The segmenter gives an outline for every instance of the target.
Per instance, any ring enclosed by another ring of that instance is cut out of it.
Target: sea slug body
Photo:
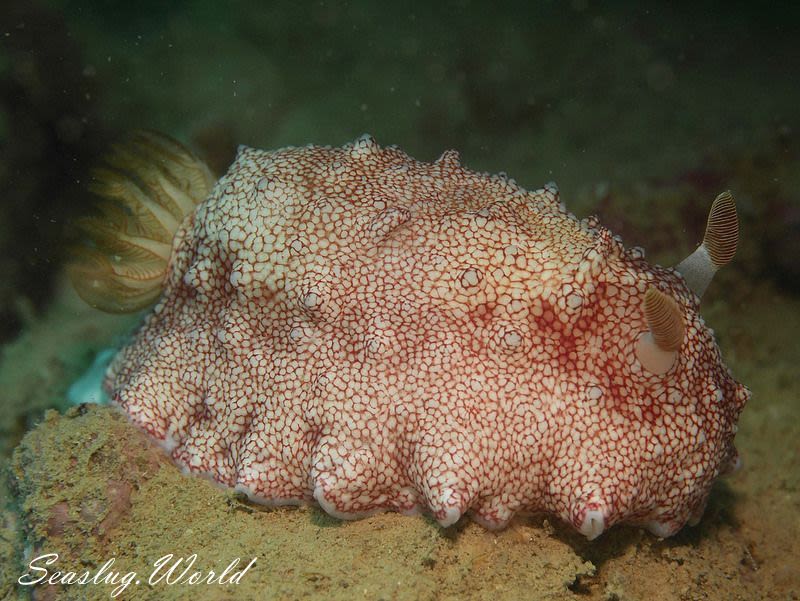
[[[265,504],[317,502],[329,514],[350,519],[383,510],[428,512],[445,527],[467,514],[489,527],[502,527],[517,512],[545,511],[560,516],[591,540],[618,522],[641,525],[664,537],[701,517],[713,480],[736,463],[733,434],[750,392],[732,378],[699,311],[699,297],[717,267],[730,260],[735,243],[735,210],[729,195],[721,195],[712,212],[705,244],[676,270],[648,264],[639,250],[630,250],[594,220],[578,220],[566,211],[553,184],[528,192],[506,177],[475,173],[462,166],[453,150],[427,164],[365,136],[341,148],[313,146],[266,151],[243,147],[226,175],[178,223],[170,251],[152,251],[164,265],[163,294],[136,334],[113,360],[104,382],[112,400],[191,472],[202,473]]]

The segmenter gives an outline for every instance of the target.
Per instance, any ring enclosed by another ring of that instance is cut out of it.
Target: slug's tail
[[[73,250],[73,259],[67,268],[71,280],[81,298],[95,308],[112,313],[133,312],[153,303],[160,295],[171,252],[172,239],[184,217],[209,195],[215,179],[208,167],[185,147],[167,136],[150,131],[135,131],[113,148],[103,166],[95,170],[90,190],[100,197],[97,216],[81,218],[75,223],[81,235],[81,242]]]

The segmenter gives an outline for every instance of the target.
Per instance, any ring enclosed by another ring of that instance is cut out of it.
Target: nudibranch
[[[669,536],[701,518],[713,481],[738,463],[733,440],[749,391],[733,379],[699,310],[699,299],[717,269],[732,259],[739,235],[733,197],[725,192],[714,201],[702,245],[675,269],[649,265],[640,249],[628,249],[595,219],[578,220],[565,209],[553,184],[528,192],[507,177],[469,171],[451,150],[432,163],[417,161],[395,147],[381,147],[368,135],[340,148],[313,146],[266,151],[241,146],[230,170],[216,184],[204,164],[178,143],[157,134],[139,133],[118,148],[96,186],[106,198],[100,215],[83,221],[90,238],[70,270],[78,291],[91,304],[110,311],[135,310],[157,301],[131,340],[119,351],[106,372],[105,386],[113,401],[187,469],[245,493],[254,502],[277,505],[316,502],[328,513],[348,520],[377,511],[426,512],[446,528],[466,513],[489,528],[502,527],[517,512],[547,512],[558,516],[591,540],[618,522],[643,526],[659,536]]]

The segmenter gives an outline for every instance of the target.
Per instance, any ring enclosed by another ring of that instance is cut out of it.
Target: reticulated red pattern
[[[183,222],[175,240],[164,295],[136,335],[114,360],[105,385],[136,424],[166,445],[178,463],[269,504],[316,500],[330,514],[351,518],[379,510],[428,511],[445,526],[467,513],[488,526],[503,526],[517,511],[549,511],[591,537],[619,521],[645,525],[666,536],[701,514],[714,478],[734,461],[734,426],[749,393],[728,374],[712,335],[699,316],[695,297],[674,270],[651,266],[594,222],[580,222],[565,210],[553,185],[529,193],[507,178],[467,171],[452,150],[430,164],[364,137],[342,148],[308,146],[269,152],[245,148],[205,202]],[[647,328],[642,303],[649,284],[675,299],[682,311],[687,334],[674,367],[661,377],[650,374],[636,361],[635,342]]]

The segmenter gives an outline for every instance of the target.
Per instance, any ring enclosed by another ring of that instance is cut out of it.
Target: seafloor
[[[800,254],[800,128],[796,15],[772,13],[761,8],[721,13],[699,4],[689,14],[655,5],[597,7],[580,1],[534,9],[453,3],[434,8],[390,8],[381,3],[294,3],[265,9],[259,2],[238,2],[223,12],[216,3],[157,3],[135,10],[111,3],[64,2],[7,2],[2,17],[4,44],[0,64],[0,192],[0,270],[6,284],[0,297],[0,440],[3,506],[0,536],[0,599],[109,599],[112,585],[22,588],[15,584],[33,553],[58,552],[60,569],[93,570],[113,556],[119,569],[147,574],[156,557],[197,553],[199,567],[219,569],[236,557],[258,560],[238,586],[132,585],[119,599],[431,599],[711,600],[800,599],[800,306],[797,259]],[[615,527],[592,543],[548,516],[518,518],[503,532],[490,532],[466,520],[445,531],[427,518],[385,514],[354,522],[337,521],[315,508],[258,508],[200,478],[185,476],[121,415],[104,406],[67,407],[66,388],[88,367],[97,351],[120,342],[138,318],[103,315],[83,305],[63,279],[55,238],[67,217],[82,211],[86,168],[108,139],[134,126],[160,129],[191,143],[218,169],[224,169],[237,142],[269,147],[312,142],[341,144],[369,130],[381,144],[397,143],[421,159],[434,159],[443,148],[458,147],[468,168],[504,170],[530,188],[555,178],[569,208],[581,216],[594,213],[629,245],[643,245],[654,261],[672,265],[690,252],[701,235],[708,203],[722,189],[732,189],[740,208],[742,245],[734,263],[721,272],[703,299],[703,311],[735,376],[753,390],[736,439],[745,466],[717,483],[702,523],[664,541],[635,528]]]

